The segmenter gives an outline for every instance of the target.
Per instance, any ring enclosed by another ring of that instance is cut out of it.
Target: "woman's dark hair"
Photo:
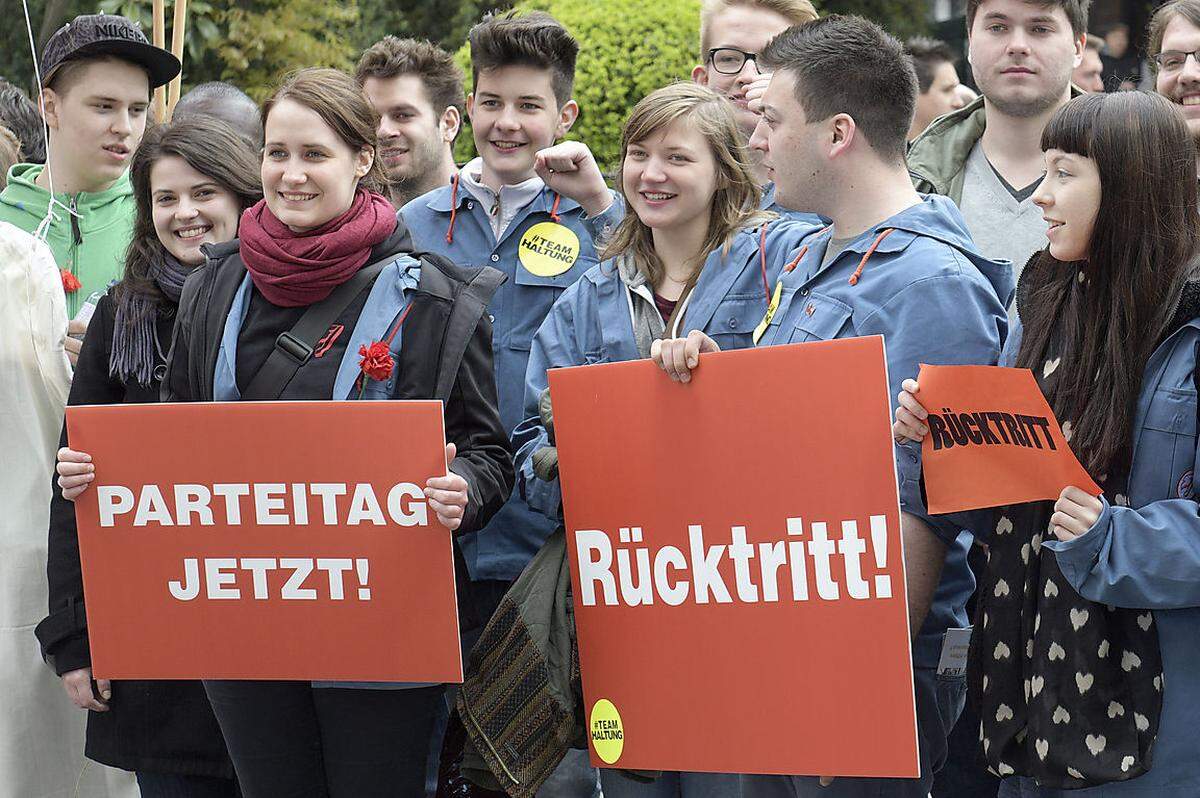
[[[143,295],[156,305],[165,298],[151,275],[151,267],[165,258],[166,252],[155,230],[152,212],[152,192],[150,176],[154,164],[165,157],[179,157],[195,170],[213,180],[236,197],[240,208],[244,210],[262,199],[260,170],[257,155],[246,140],[223,122],[214,119],[197,117],[148,129],[131,162],[130,175],[136,206],[133,236],[127,251],[124,274],[116,292],[127,290]]]
[[[1192,274],[1200,237],[1194,143],[1182,115],[1168,100],[1152,92],[1093,93],[1071,100],[1056,113],[1043,132],[1041,147],[1091,158],[1098,168],[1102,195],[1086,260],[1075,265],[1057,261],[1046,249],[1031,259],[1028,289],[1019,306],[1025,331],[1016,365],[1038,369],[1056,329],[1062,337],[1062,365],[1047,397],[1058,418],[1073,420],[1072,447],[1094,477],[1108,473],[1114,465],[1127,466],[1135,412],[1145,366],[1172,319],[1185,283]]]

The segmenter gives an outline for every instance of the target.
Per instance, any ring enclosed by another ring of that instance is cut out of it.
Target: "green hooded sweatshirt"
[[[127,171],[108,189],[99,193],[55,194],[59,202],[75,211],[75,216],[57,205],[45,238],[60,269],[72,272],[82,285],[76,291],[67,294],[68,317],[73,318],[87,297],[94,292],[103,292],[122,276],[127,248],[131,239],[136,210],[132,188]],[[50,199],[50,193],[34,182],[45,166],[40,164],[16,164],[9,170],[7,187],[0,194],[0,221],[6,221],[32,235],[46,215]]]

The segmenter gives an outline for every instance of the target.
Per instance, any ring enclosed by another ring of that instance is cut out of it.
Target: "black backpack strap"
[[[241,395],[242,400],[265,401],[278,399],[295,374],[311,357],[316,343],[360,293],[380,272],[386,265],[396,260],[394,253],[383,260],[364,267],[325,298],[310,306],[290,330],[280,334],[270,355]]]
[[[484,314],[494,292],[507,278],[504,273],[489,267],[482,267],[471,279],[455,299],[451,313],[447,322],[441,358],[438,366],[436,390],[433,398],[448,400],[458,375],[459,366],[477,326]],[[423,258],[431,258],[428,254],[422,253]]]

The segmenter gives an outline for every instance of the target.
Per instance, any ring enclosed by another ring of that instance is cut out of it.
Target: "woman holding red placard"
[[[513,477],[508,441],[497,408],[487,303],[504,277],[490,268],[460,268],[442,259],[412,252],[411,238],[379,190],[384,184],[376,154],[378,118],[352,78],[332,69],[303,69],[287,77],[262,107],[265,144],[260,168],[265,200],[244,211],[237,241],[206,249],[207,264],[184,288],[163,386],[164,401],[440,399],[444,402],[448,475],[428,480],[424,497],[442,525],[461,533],[481,528],[510,493]],[[429,737],[443,685],[342,684],[287,681],[205,681],[205,686],[246,798],[289,796],[376,798],[422,794]]]
[[[69,399],[71,405],[157,402],[181,290],[187,276],[205,260],[199,247],[235,238],[241,213],[262,198],[254,151],[223,123],[198,118],[149,130],[131,162],[130,173],[136,204],[134,230],[122,280],[99,300],[76,366]],[[45,657],[61,676],[64,689],[75,705],[88,711],[86,755],[107,765],[136,771],[142,796],[180,795],[219,798],[239,795],[227,751],[202,685],[197,681],[93,681],[76,518],[71,501],[92,477],[87,455],[64,448],[59,454],[60,470],[67,472],[51,504],[48,563],[50,614],[35,629]]]
[[[1047,249],[1034,255],[1022,274],[1017,296],[1020,318],[1000,363],[1032,369],[1075,452],[1104,491],[1098,499],[1076,486],[1065,486],[1057,503],[1039,502],[970,513],[964,524],[991,543],[980,590],[969,664],[969,690],[981,709],[982,748],[991,771],[1005,777],[1001,796],[1184,796],[1200,795],[1200,741],[1191,728],[1200,699],[1200,579],[1200,515],[1191,482],[1197,465],[1197,354],[1200,349],[1200,284],[1192,281],[1200,231],[1192,140],[1180,113],[1157,94],[1127,93],[1078,97],[1062,108],[1045,128],[1042,143],[1048,172],[1034,198],[1049,224]],[[909,380],[900,395],[894,431],[900,441],[920,441],[928,432],[918,384]]]

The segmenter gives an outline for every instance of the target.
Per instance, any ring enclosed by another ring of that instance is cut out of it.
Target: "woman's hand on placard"
[[[447,469],[447,475],[442,477],[433,477],[427,481],[424,493],[429,503],[429,507],[434,511],[440,523],[451,531],[457,530],[461,524],[468,501],[469,486],[465,478]],[[445,458],[448,465],[456,456],[456,444],[448,443],[445,450]]]
[[[701,331],[694,330],[685,338],[664,339],[656,340],[652,343],[650,356],[654,363],[665,371],[674,381],[686,383],[691,380],[691,371],[699,366],[699,354],[721,351],[717,343]]]
[[[96,680],[96,686],[99,696],[93,690],[92,670],[90,666],[65,673],[61,677],[63,686],[70,699],[78,708],[105,713],[109,708],[105,702],[111,698],[111,681],[103,679]]]
[[[908,379],[902,382],[902,390],[898,395],[898,401],[893,428],[893,433],[895,440],[901,443],[914,442],[921,442],[930,430],[926,421],[928,413],[917,397],[920,389],[917,380]]]
[[[1051,517],[1050,522],[1054,534],[1061,541],[1069,541],[1084,534],[1095,525],[1103,511],[1103,503],[1099,498],[1091,495],[1079,487],[1069,486],[1064,488],[1054,506],[1055,511]]]
[[[95,467],[89,454],[71,449],[67,447],[58,449],[56,471],[58,475],[57,481],[65,499],[73,501],[86,490],[94,478]]]
[[[576,201],[590,217],[595,217],[607,210],[612,202],[612,197],[592,153],[585,143],[574,141],[566,141],[538,151],[535,156],[535,172],[551,190]]]

